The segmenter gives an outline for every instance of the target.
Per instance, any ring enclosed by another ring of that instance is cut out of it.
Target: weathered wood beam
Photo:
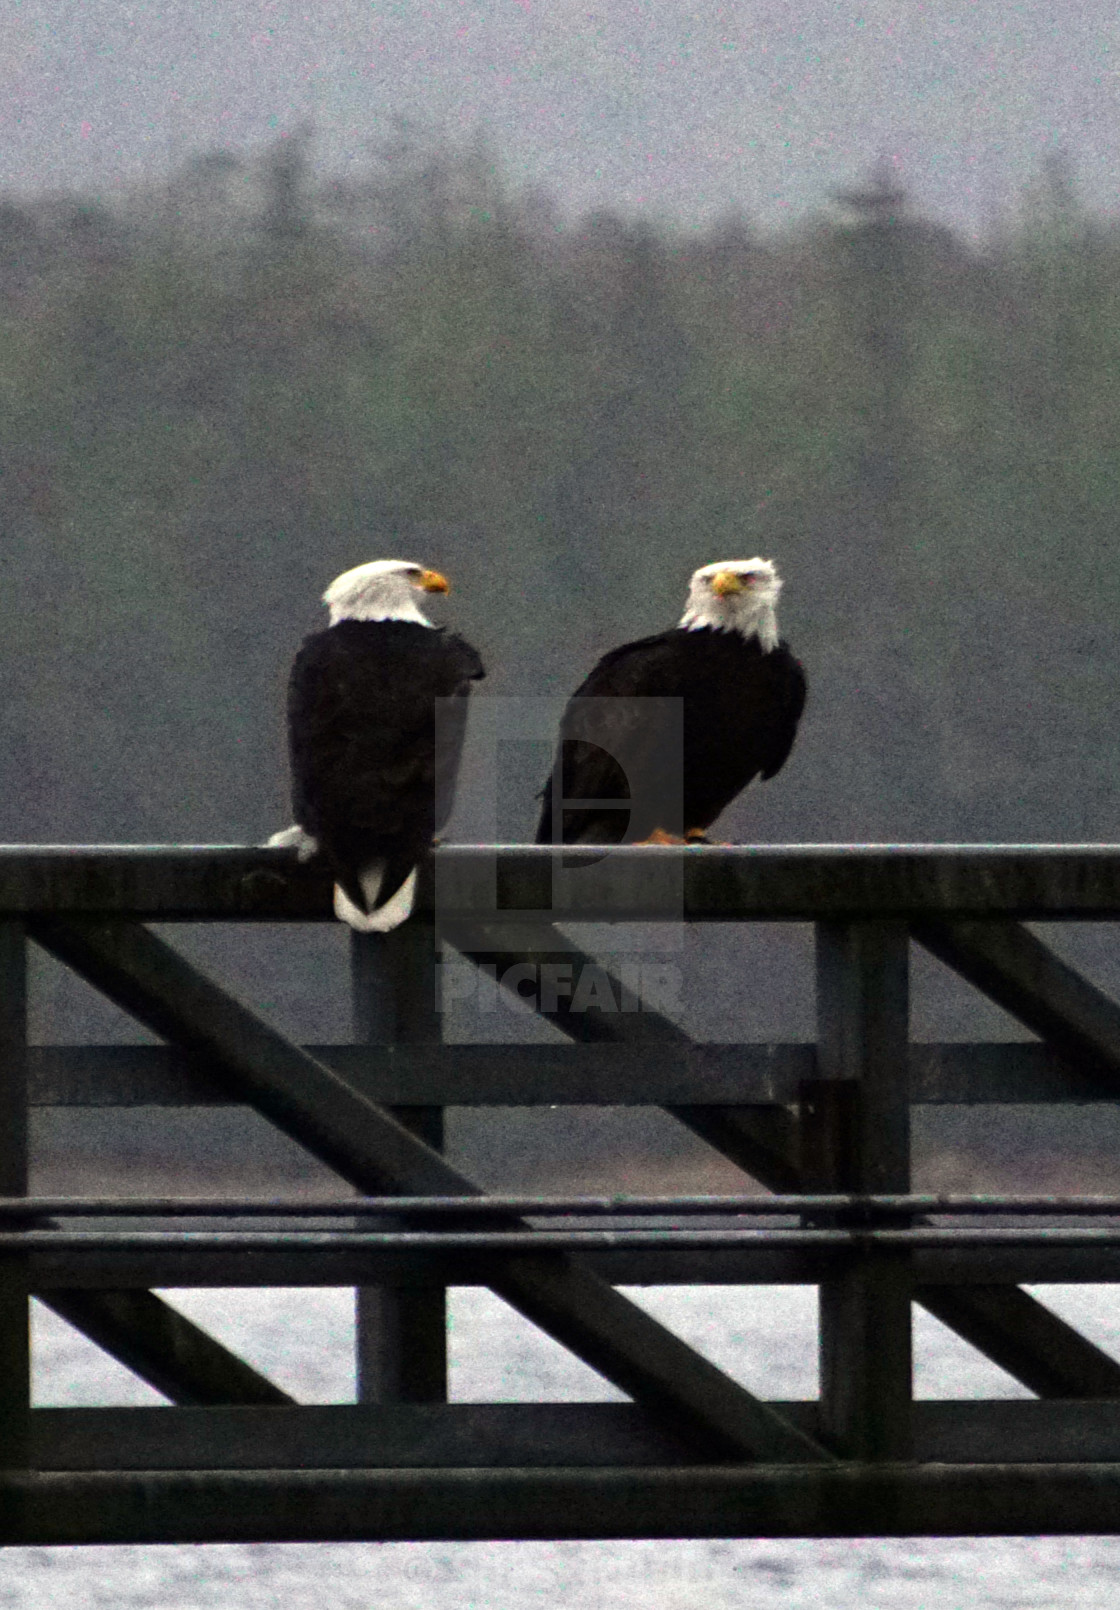
[[[663,1465],[696,1463],[695,1450],[677,1440],[637,1405],[626,1403],[583,1404],[575,1403],[361,1403],[341,1405],[308,1405],[285,1410],[245,1408],[192,1409],[171,1415],[160,1409],[43,1409],[32,1413],[33,1468],[45,1470],[304,1469],[562,1466]]]
[[[1046,1044],[1028,1041],[972,1044],[910,1044],[910,1087],[912,1104],[1045,1103],[1108,1101],[1110,1093],[1080,1063],[1063,1056]]]
[[[567,969],[575,979],[593,972],[605,983],[607,996],[620,1007],[626,993],[620,980],[547,921],[528,922],[523,915],[516,924],[438,920],[439,936],[478,968],[492,969],[497,982],[518,998],[524,998],[520,981],[539,981],[549,969]],[[599,1003],[576,1007],[573,992],[567,996],[557,991],[554,1005],[544,1005],[538,988],[534,1005],[537,1015],[554,1024],[571,1038],[585,1045],[647,1045],[683,1051],[693,1043],[680,1027],[655,1010],[639,1009],[639,1003],[630,998],[627,1010],[607,1010]]]
[[[664,1110],[746,1172],[774,1189],[797,1189],[797,1176],[783,1150],[796,1137],[793,1116],[780,1105],[720,1107],[694,1103],[664,1103]],[[611,1000],[620,1001],[624,984],[599,963],[581,951],[551,924],[524,924],[508,931],[483,925],[442,924],[442,936],[476,966],[494,966],[499,981],[509,981],[511,966],[525,966],[539,979],[543,966],[565,964],[579,977],[588,968],[596,968],[608,982]],[[654,1010],[608,1011],[593,1003],[576,1011],[573,999],[558,996],[554,1008],[537,1013],[581,1045],[648,1047],[650,1056],[671,1054],[686,1059],[699,1049],[682,1028]],[[802,1054],[796,1064],[808,1072],[808,1061]],[[742,1058],[749,1068],[748,1049]]]
[[[434,907],[441,926],[478,922],[515,927],[525,922],[815,920],[893,919],[999,917],[1033,920],[1068,918],[1114,920],[1120,915],[1120,853],[1116,846],[850,845],[738,845],[688,848],[624,846],[608,852],[539,846],[446,846],[435,856]]]
[[[383,1109],[366,1099],[227,994],[141,925],[120,920],[36,919],[34,938],[149,1027],[209,1058],[214,1074],[291,1136],[364,1191],[462,1195],[483,1193]],[[738,1457],[797,1460],[827,1457],[822,1450],[572,1257],[540,1254],[493,1258],[490,1284],[498,1294],[639,1402],[713,1448]]]
[[[26,1196],[28,1180],[28,1139],[27,950],[25,925],[18,921],[1,921],[0,926],[0,1190],[5,1196]]]
[[[320,866],[299,864],[294,852],[241,846],[160,846],[18,845],[0,847],[0,914],[23,917],[32,913],[114,913],[164,920],[204,918],[230,921],[333,920],[330,878]]]
[[[444,1045],[308,1045],[304,1049],[374,1101],[390,1105],[602,1105],[787,1106],[796,1104],[802,1083],[817,1076],[815,1043],[675,1044],[611,1043]],[[28,1088],[33,1108],[224,1105],[233,1100],[222,1086],[207,1078],[202,1063],[174,1045],[51,1046],[28,1047]],[[974,1044],[912,1044],[909,1049],[911,1103],[915,1104],[1058,1103],[1114,1100],[1113,1092],[1082,1067],[1039,1041]]]
[[[924,947],[1044,1039],[1077,1070],[1078,1079],[1093,1084],[1101,1095],[1115,1095],[1120,1085],[1120,1005],[1054,954],[1038,937],[1019,924],[1008,922],[964,922],[923,921],[913,926],[913,935]],[[924,1289],[921,1299],[928,1310],[1042,1396],[1120,1397],[1120,1364],[1027,1295],[995,1286],[970,1290],[965,1297],[954,1287]]]
[[[948,845],[736,845],[682,849],[621,847],[604,855],[573,850],[538,846],[442,846],[423,877],[417,911],[446,922],[518,924],[534,913],[536,921],[700,921],[856,919],[930,917],[1113,920],[1120,916],[1120,853],[1114,845],[1022,846]],[[0,915],[97,913],[157,919],[332,920],[329,876],[316,865],[300,866],[292,851],[238,846],[17,846],[0,846]]]
[[[842,1102],[806,1099],[802,1106],[802,1126],[811,1144],[813,1127],[827,1131],[819,1139],[825,1166],[813,1189],[902,1194],[910,1190],[910,1103],[906,1081],[909,1022],[909,935],[903,923],[820,923],[816,926],[819,1080],[810,1088],[823,1096],[836,1092],[850,1097]],[[909,1253],[868,1251],[821,1282],[819,1323],[821,1422],[827,1441],[853,1459],[906,1459],[913,1456],[911,1306],[912,1271]]]
[[[1120,1398],[1120,1364],[1030,1295],[1013,1285],[925,1286],[917,1290],[916,1297],[931,1314],[1042,1398]]]
[[[359,1403],[429,1403],[447,1400],[447,1299],[445,1286],[407,1287],[363,1285],[355,1288],[355,1352],[357,1396]],[[436,997],[438,988],[437,941],[432,924],[415,920],[386,935],[352,933],[350,945],[354,1033],[357,1041],[407,1045],[429,1054],[441,1041],[442,1025]],[[397,1120],[428,1145],[441,1151],[444,1141],[443,1106],[412,1103],[390,1108]]]
[[[179,1043],[207,1063],[214,1078],[338,1172],[373,1191],[397,1192],[406,1178],[419,1193],[471,1195],[472,1187],[436,1153],[420,1143],[385,1111],[359,1094],[330,1070],[287,1041],[258,1016],[232,998],[144,926],[118,918],[76,918],[70,919],[36,918],[32,929],[36,940],[154,1032]]]
[[[773,1191],[798,1191],[802,1181],[801,1169],[795,1159],[799,1156],[799,1128],[797,1116],[785,1105],[755,1105],[731,1106],[665,1103],[664,1110],[702,1140],[731,1161],[749,1176]]]
[[[313,1245],[299,1249],[177,1249],[172,1255],[160,1247],[100,1249],[93,1247],[33,1251],[29,1258],[29,1287],[35,1296],[56,1290],[194,1287],[341,1286],[381,1281],[411,1287],[419,1285],[490,1286],[492,1271],[483,1255],[455,1251],[442,1254]],[[838,1252],[770,1245],[713,1249],[626,1247],[579,1251],[580,1261],[613,1286],[672,1285],[816,1285],[833,1270]],[[917,1248],[913,1254],[918,1301],[927,1289],[945,1287],[1013,1289],[1016,1284],[1120,1284],[1120,1246],[973,1245],[959,1248]],[[1071,1360],[1071,1377],[1080,1352],[1068,1336],[1057,1343]],[[1012,1362],[1009,1340],[1009,1373],[1023,1378]],[[1057,1395],[1097,1395],[1088,1390]]]
[[[226,1471],[202,1475],[196,1471],[0,1473],[0,1542],[25,1545],[453,1540],[1044,1535],[1114,1534],[1120,1521],[1120,1463],[928,1464],[734,1465],[607,1469]]]
[[[171,1415],[158,1408],[99,1409],[57,1408],[32,1410],[33,1469],[46,1470],[406,1469],[664,1466],[696,1464],[695,1452],[669,1435],[636,1405],[620,1403],[459,1403],[451,1404],[307,1405],[288,1409],[231,1407],[192,1409]],[[1120,1461],[1120,1405],[1114,1400],[996,1400],[918,1401],[913,1407],[916,1458],[921,1461],[982,1464]],[[807,1400],[775,1402],[774,1408],[810,1435],[820,1436],[820,1403]]]
[[[372,1100],[392,1106],[648,1105],[676,1101],[704,1104],[795,1102],[801,1081],[813,1075],[816,1063],[813,1045],[680,1046],[613,1044],[518,1044],[406,1045],[306,1045],[304,1049]],[[174,1045],[60,1046],[29,1047],[29,1093],[34,1108],[225,1105],[233,1099],[219,1083],[207,1078],[204,1064]],[[966,1079],[979,1090],[988,1073],[986,1064],[974,1074],[961,1066],[954,1047],[946,1047],[952,1067],[930,1061],[927,1084],[932,1091],[945,1080],[955,1094]],[[1048,1079],[1047,1088],[1059,1089],[1058,1058],[1050,1057],[1055,1069],[1026,1067],[1022,1078]],[[993,1064],[991,1078],[1003,1078],[1002,1064]]]

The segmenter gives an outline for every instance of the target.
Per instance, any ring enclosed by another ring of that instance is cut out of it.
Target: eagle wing
[[[468,717],[468,699],[473,681],[482,679],[485,675],[481,660],[471,645],[461,638],[449,633],[445,639],[447,647],[454,650],[457,658],[450,668],[456,684],[442,698],[436,713],[434,768],[434,830],[439,833],[451,815]]]
[[[773,695],[778,714],[771,727],[771,737],[760,776],[768,781],[781,770],[791,753],[807,698],[807,683],[804,669],[783,640],[767,657],[773,659],[774,683]]]
[[[790,755],[806,696],[805,673],[784,642],[768,652],[731,634],[675,631],[620,646],[602,658],[577,690],[564,712],[554,770],[544,789],[538,843],[553,841],[553,794],[558,775],[565,799],[633,798],[628,831],[623,810],[563,810],[562,841],[614,843],[644,839],[657,827],[674,834],[707,826],[754,777],[773,778]]]
[[[318,840],[343,874],[375,857],[403,858],[406,873],[450,811],[465,725],[466,692],[484,672],[477,653],[459,637],[427,628],[392,622],[343,622],[309,638],[296,656],[290,679],[288,705],[295,820]],[[464,716],[436,721],[436,700],[461,703]]]
[[[573,695],[562,716],[555,763],[541,795],[543,805],[536,842],[554,842],[554,788],[560,780],[563,799],[588,801],[631,800],[631,810],[588,806],[563,810],[562,837],[564,842],[619,842],[647,836],[655,827],[681,832],[680,824],[668,818],[679,813],[679,807],[664,807],[675,771],[679,777],[681,750],[681,708],[652,705],[645,701],[680,697],[679,680],[663,634],[618,647],[602,657]]]

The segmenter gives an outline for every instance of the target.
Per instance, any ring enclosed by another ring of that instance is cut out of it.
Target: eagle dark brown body
[[[784,640],[766,652],[755,634],[746,638],[740,631],[681,627],[616,648],[602,658],[574,694],[562,718],[557,764],[545,787],[537,843],[641,843],[657,830],[675,837],[701,834],[754,778],[770,779],[781,769],[791,751],[806,698],[805,673]],[[630,808],[565,807],[560,823],[553,824],[553,790],[558,768],[565,801],[630,800]],[[644,705],[650,699],[681,702],[677,705]]]
[[[294,813],[298,825],[312,836],[343,890],[360,910],[368,909],[358,875],[373,862],[385,863],[376,905],[391,899],[449,817],[466,721],[467,699],[472,682],[485,676],[481,660],[471,645],[453,633],[409,621],[345,619],[307,638],[296,656],[289,681],[288,714]],[[437,723],[436,700],[453,701],[441,706]]]

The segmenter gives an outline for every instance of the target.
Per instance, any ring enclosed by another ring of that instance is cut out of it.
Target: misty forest
[[[568,693],[603,649],[676,620],[691,569],[715,558],[763,554],[786,578],[780,624],[810,673],[811,704],[794,757],[780,780],[744,795],[721,826],[731,839],[1107,839],[1115,836],[1111,715],[1120,686],[1120,569],[1113,557],[1120,478],[1120,228],[1079,210],[1071,164],[1052,156],[1014,218],[979,246],[923,219],[881,169],[786,234],[759,236],[744,217],[686,234],[606,213],[563,223],[544,195],[513,193],[486,144],[447,150],[408,127],[360,181],[315,178],[308,135],[295,134],[252,160],[213,152],[113,212],[82,198],[0,204],[0,531],[3,543],[3,838],[9,841],[257,841],[288,820],[282,696],[288,663],[301,635],[323,623],[319,594],[340,569],[394,554],[443,568],[454,584],[443,618],[478,644],[490,672],[486,693]],[[536,788],[522,776],[502,805],[504,837],[527,836]]]
[[[252,159],[212,152],[113,211],[88,198],[9,201],[0,208],[0,522],[3,545],[3,838],[10,842],[259,842],[289,821],[283,690],[296,644],[324,622],[319,595],[340,570],[379,556],[414,558],[448,573],[454,592],[438,615],[478,645],[490,673],[481,695],[567,695],[606,648],[676,622],[693,568],[720,557],[767,555],[785,576],[780,625],[809,672],[810,703],[792,759],[776,781],[747,790],[716,830],[738,841],[1115,839],[1113,712],[1120,695],[1120,567],[1113,561],[1120,471],[1120,227],[1079,207],[1072,163],[1048,158],[1014,216],[978,244],[927,220],[886,169],[872,168],[812,217],[775,235],[734,216],[695,232],[603,212],[572,222],[539,193],[516,193],[484,142],[452,150],[405,124],[396,146],[346,184],[316,177],[310,136],[297,134]],[[808,951],[787,932],[751,949],[747,934],[707,935],[706,988],[686,1017],[700,1037],[743,1037],[741,979],[757,988],[749,1037],[797,1037],[808,1009]],[[324,1015],[325,976],[288,931],[267,967],[228,947],[246,987],[315,1039],[345,1037]],[[499,837],[528,837],[547,754],[512,745],[496,814]],[[1009,1028],[969,1007],[954,1022],[971,1037]],[[89,1000],[77,1037],[111,1036]]]

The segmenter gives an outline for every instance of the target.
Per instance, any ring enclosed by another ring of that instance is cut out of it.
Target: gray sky
[[[1117,205],[1120,126],[1120,11],[1115,0],[769,0],[222,0],[4,0],[0,22],[0,184],[9,189],[114,188],[199,148],[255,146],[310,116],[320,131],[319,158],[329,168],[361,160],[394,112],[431,116],[457,137],[485,124],[514,178],[544,182],[569,210],[607,203],[693,221],[739,203],[764,226],[798,214],[885,153],[931,212],[975,229],[1011,205],[1045,151],[1063,142],[1074,156],[1086,200],[1110,211]]]

